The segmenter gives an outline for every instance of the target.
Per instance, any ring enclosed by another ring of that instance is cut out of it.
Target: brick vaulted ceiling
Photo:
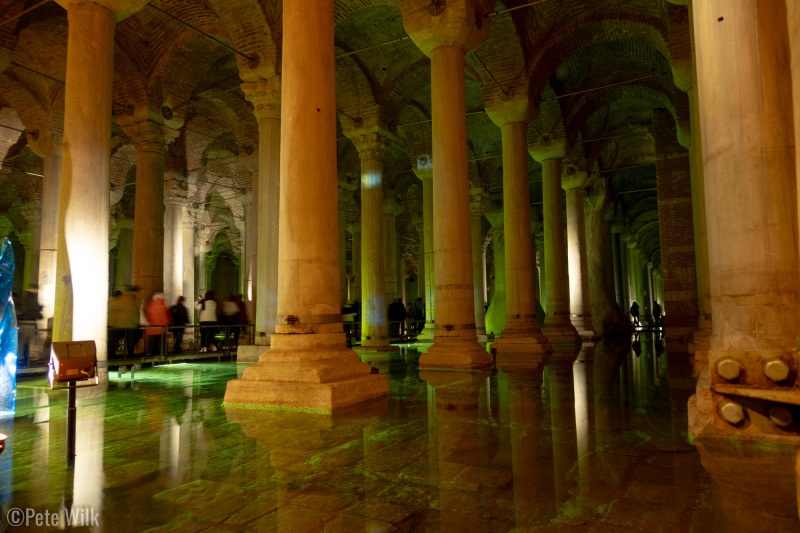
[[[527,92],[539,111],[527,134],[530,144],[554,137],[566,138],[572,150],[570,164],[586,167],[594,180],[606,180],[617,220],[652,228],[656,203],[654,112],[664,110],[674,119],[676,132],[688,133],[688,103],[684,90],[691,73],[688,10],[681,0],[506,0],[481,17],[489,26],[488,40],[466,56],[466,86],[471,185],[485,187],[495,194],[502,189],[501,134],[483,110],[487,100]],[[134,194],[135,148],[122,125],[153,117],[178,131],[169,147],[166,165],[168,175],[195,182],[193,203],[207,205],[213,223],[214,212],[231,217],[232,198],[248,193],[257,169],[258,126],[240,83],[280,72],[282,8],[281,0],[155,0],[138,12],[116,24],[111,182],[115,216],[130,216],[133,203],[123,197]],[[407,36],[396,0],[335,0],[336,89],[340,123],[338,145],[341,197],[349,224],[358,221],[359,158],[351,142],[340,132],[359,120],[378,119],[394,137],[385,157],[385,190],[407,205],[400,217],[401,233],[414,232],[421,208],[421,188],[411,169],[417,157],[431,153],[430,62]],[[23,206],[39,199],[44,152],[51,132],[61,133],[68,24],[66,11],[56,2],[0,0],[0,109],[0,213],[21,231]],[[530,159],[531,204],[541,203],[541,169]],[[636,232],[637,237],[648,240],[651,259],[658,260],[658,228]],[[163,107],[172,109],[171,119],[164,119]]]

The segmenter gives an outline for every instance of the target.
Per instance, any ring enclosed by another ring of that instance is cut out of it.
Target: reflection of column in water
[[[31,493],[34,499],[43,501],[48,493],[48,484],[50,472],[49,464],[51,427],[49,397],[45,389],[35,388],[31,390],[33,395],[32,402],[36,409],[33,420],[34,426],[39,430],[39,435],[32,445],[31,479],[32,485]],[[6,449],[3,454],[9,454],[10,450]],[[0,430],[8,435],[5,430]]]
[[[484,480],[482,476],[497,451],[497,443],[490,426],[478,416],[481,388],[485,382],[486,374],[482,372],[458,372],[424,371],[419,374],[435,391],[435,409],[432,410],[436,420],[436,449],[438,476],[440,530],[445,531],[472,530],[482,524],[483,504],[481,494],[475,490]],[[496,480],[500,477],[493,473],[492,478]],[[465,492],[464,486],[471,490]]]
[[[508,381],[508,402],[510,414],[510,424],[514,498],[516,523],[517,527],[529,527],[547,524],[555,512],[555,503],[552,489],[553,483],[551,468],[547,463],[548,451],[544,447],[549,445],[543,437],[544,408],[542,398],[542,376],[541,371],[505,373]]]
[[[76,454],[74,468],[74,479],[72,508],[76,511],[80,509],[90,509],[102,516],[103,504],[103,497],[105,485],[104,458],[104,416],[107,387],[108,381],[97,387],[89,387],[78,390],[76,431]]]
[[[576,424],[574,402],[574,380],[572,374],[572,363],[565,362],[547,364],[545,375],[550,395],[550,405],[552,436],[552,445],[556,503],[558,509],[562,509],[568,498],[569,484],[567,480],[568,475],[577,460],[577,448],[575,438]]]
[[[591,430],[593,426],[593,413],[590,407],[590,398],[593,398],[593,383],[588,377],[592,375],[593,369],[594,345],[583,344],[579,357],[573,365],[576,431],[576,437],[578,460],[578,471],[579,487],[583,487],[588,481],[589,470],[588,466],[589,454],[592,450],[594,445],[594,435]]]

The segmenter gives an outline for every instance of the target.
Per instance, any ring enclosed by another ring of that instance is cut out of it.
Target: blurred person
[[[109,300],[108,311],[108,327],[112,329],[109,333],[109,339],[112,344],[108,354],[116,354],[120,343],[124,342],[124,348],[130,358],[134,356],[136,344],[141,336],[141,330],[139,329],[140,319],[138,300],[138,293],[140,289],[136,286],[132,286],[126,292],[116,291]]]
[[[237,316],[239,312],[239,308],[236,302],[236,296],[230,295],[227,300],[223,301],[220,318],[220,324],[225,326],[225,341],[226,347],[231,347],[238,343],[238,337]],[[230,335],[231,337],[230,343],[228,340]]]
[[[203,297],[199,299],[195,306],[199,312],[199,319],[201,343],[199,353],[206,353],[209,349],[213,352],[217,351],[217,347],[214,341],[214,335],[216,331],[217,319],[217,305],[215,299],[215,294],[213,290],[208,290]]]
[[[181,346],[184,334],[185,326],[189,322],[187,309],[183,303],[186,299],[182,296],[179,296],[176,303],[169,309],[171,320],[173,327],[172,329],[174,337],[174,346],[173,353],[177,354],[182,353],[182,348]]]
[[[147,353],[152,356],[162,355],[162,345],[167,326],[169,326],[171,319],[170,313],[164,302],[164,294],[158,292],[153,294],[151,301],[146,305],[145,312],[149,326],[146,331],[147,341]]]

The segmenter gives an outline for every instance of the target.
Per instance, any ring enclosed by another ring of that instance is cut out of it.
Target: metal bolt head
[[[723,358],[716,363],[716,368],[717,374],[727,381],[732,381],[738,378],[741,374],[742,368],[739,362],[731,358]]]
[[[764,370],[765,375],[775,382],[780,382],[785,380],[789,377],[790,369],[786,363],[779,359],[773,359],[765,363]]]
[[[769,411],[769,417],[772,422],[777,426],[783,428],[788,427],[793,421],[793,416],[791,411],[787,408],[783,406],[773,406]]]
[[[723,420],[732,425],[738,425],[744,420],[745,416],[744,411],[740,405],[728,400],[721,402],[718,407],[719,414]]]

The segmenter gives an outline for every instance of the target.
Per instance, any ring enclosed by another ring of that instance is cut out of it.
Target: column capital
[[[434,0],[427,2],[416,0],[398,0],[403,14],[403,25],[411,39],[423,53],[429,56],[437,48],[449,46],[461,48],[465,53],[485,41],[488,34],[488,21],[482,14],[492,12],[494,4],[493,0]]]
[[[362,161],[375,161],[382,162],[384,153],[387,148],[392,143],[387,131],[386,133],[381,127],[375,127],[354,129],[354,130],[344,130],[345,135],[350,138],[358,152]]]
[[[354,223],[350,224],[347,224],[346,229],[349,233],[354,234],[361,233],[361,224],[359,223]]]
[[[480,187],[471,187],[469,191],[470,199],[470,213],[474,216],[479,216],[483,214],[489,195],[487,188],[478,186]]]
[[[60,156],[62,152],[62,137],[61,133],[54,132],[48,129],[42,129],[35,130],[35,134],[28,134],[27,137],[28,144],[32,151],[42,158],[53,156]]]
[[[425,154],[423,155],[419,155],[412,163],[412,170],[418,178],[423,181],[428,179],[432,179],[433,175],[433,159],[431,154]]]
[[[533,143],[528,145],[528,150],[533,159],[541,164],[544,161],[550,159],[564,159],[569,153],[567,142],[565,138],[553,138],[551,139],[541,139]]]
[[[492,209],[486,208],[482,214],[486,217],[495,233],[502,230],[504,222],[504,210],[501,203],[499,206],[494,206],[500,208]],[[500,235],[495,235],[498,237]]]
[[[138,150],[149,152],[156,152],[165,155],[167,146],[177,137],[177,131],[167,127],[163,124],[148,119],[137,123],[122,124],[125,132],[135,144]]]
[[[242,83],[241,88],[247,99],[254,105],[254,114],[259,121],[265,119],[280,119],[281,113],[281,79],[280,75],[276,75],[269,78],[259,78],[255,81]]]
[[[562,171],[562,188],[566,191],[574,189],[584,189],[588,184],[588,173],[584,170],[579,169],[573,165],[569,165]]]
[[[57,3],[67,10],[71,9],[73,6],[83,4],[97,4],[106,8],[114,13],[117,22],[137,12],[143,8],[149,3],[149,0],[60,0],[56,0]]]
[[[531,121],[534,116],[534,107],[529,98],[527,93],[515,94],[509,90],[507,98],[505,94],[486,102],[485,109],[490,119],[499,127],[511,123],[527,123]]]
[[[384,215],[397,216],[405,210],[405,206],[402,205],[394,195],[384,198],[382,206]]]

